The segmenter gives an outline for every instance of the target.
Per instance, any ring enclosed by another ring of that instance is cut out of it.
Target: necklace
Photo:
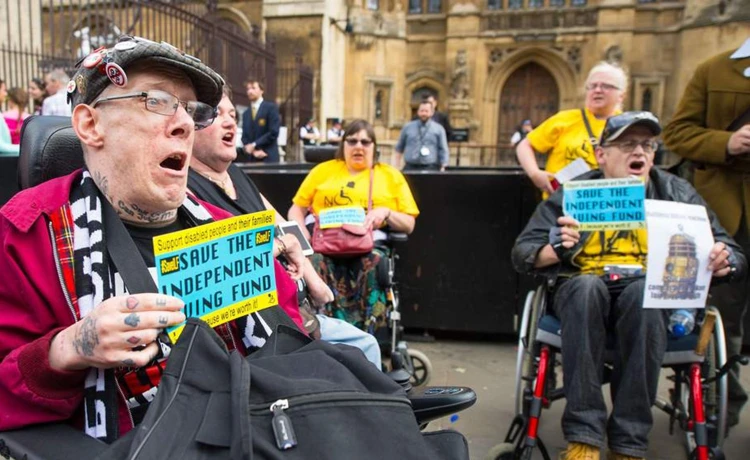
[[[235,190],[231,181],[231,177],[227,174],[226,178],[222,180],[214,178],[208,175],[200,173],[199,174],[220,187],[224,192],[226,194],[233,199],[236,199],[236,194]]]

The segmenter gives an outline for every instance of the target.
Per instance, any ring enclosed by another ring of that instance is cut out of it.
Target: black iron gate
[[[286,154],[285,161],[291,163],[303,161],[298,129],[313,115],[313,72],[310,67],[303,64],[300,56],[296,56],[293,63],[288,66],[280,66],[278,70],[278,100],[282,126],[287,126],[287,143],[285,149]]]
[[[244,104],[248,102],[242,83],[249,74],[264,80],[267,98],[276,99],[276,59],[273,44],[259,40],[257,31],[220,14],[216,0],[7,0],[0,7],[0,18],[5,17],[5,24],[0,24],[0,77],[6,81],[8,87],[26,87],[31,78],[38,77],[55,68],[63,68],[71,74],[76,62],[100,46],[114,44],[120,34],[138,35],[156,41],[165,41],[197,57],[222,74],[235,89],[237,103]]]

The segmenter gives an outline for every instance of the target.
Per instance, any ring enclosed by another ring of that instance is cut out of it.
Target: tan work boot
[[[641,457],[636,457],[623,454],[616,453],[609,450],[607,456],[607,460],[645,460],[645,458]]]
[[[559,460],[600,460],[600,450],[598,447],[582,443],[574,442],[570,442],[565,450],[560,453]]]

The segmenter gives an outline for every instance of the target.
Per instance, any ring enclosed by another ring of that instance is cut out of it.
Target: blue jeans
[[[562,340],[563,380],[567,402],[562,421],[563,434],[568,442],[579,442],[603,448],[606,433],[610,450],[627,456],[645,457],[648,446],[648,435],[653,422],[651,408],[655,400],[660,369],[667,343],[666,317],[668,312],[661,310],[642,309],[645,280],[635,280],[618,292],[609,288],[601,278],[591,275],[580,275],[561,283],[554,296],[553,307],[561,322]],[[601,387],[607,334],[614,336],[615,356],[610,387],[613,409],[608,420]]]
[[[337,343],[352,346],[361,349],[368,360],[374,364],[379,370],[382,368],[381,353],[378,343],[374,336],[344,321],[319,314],[316,316],[320,324],[321,341],[322,340],[332,343]]]

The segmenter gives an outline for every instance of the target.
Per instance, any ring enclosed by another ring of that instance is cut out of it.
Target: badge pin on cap
[[[114,47],[115,50],[120,51],[126,51],[131,50],[137,46],[137,43],[133,40],[128,40],[126,41],[122,41],[117,43]]]
[[[75,81],[77,88],[79,92],[82,96],[85,95],[87,86],[87,82],[83,74],[78,74],[75,79]]]
[[[67,84],[67,85],[66,89],[68,93],[73,93],[76,89],[76,83],[74,80],[70,80]]]
[[[83,62],[83,66],[88,69],[94,68],[101,62],[103,58],[102,53],[97,51],[89,55]]]
[[[127,76],[124,70],[117,64],[113,62],[108,62],[105,69],[106,74],[109,79],[114,85],[119,87],[123,87],[127,85]]]

